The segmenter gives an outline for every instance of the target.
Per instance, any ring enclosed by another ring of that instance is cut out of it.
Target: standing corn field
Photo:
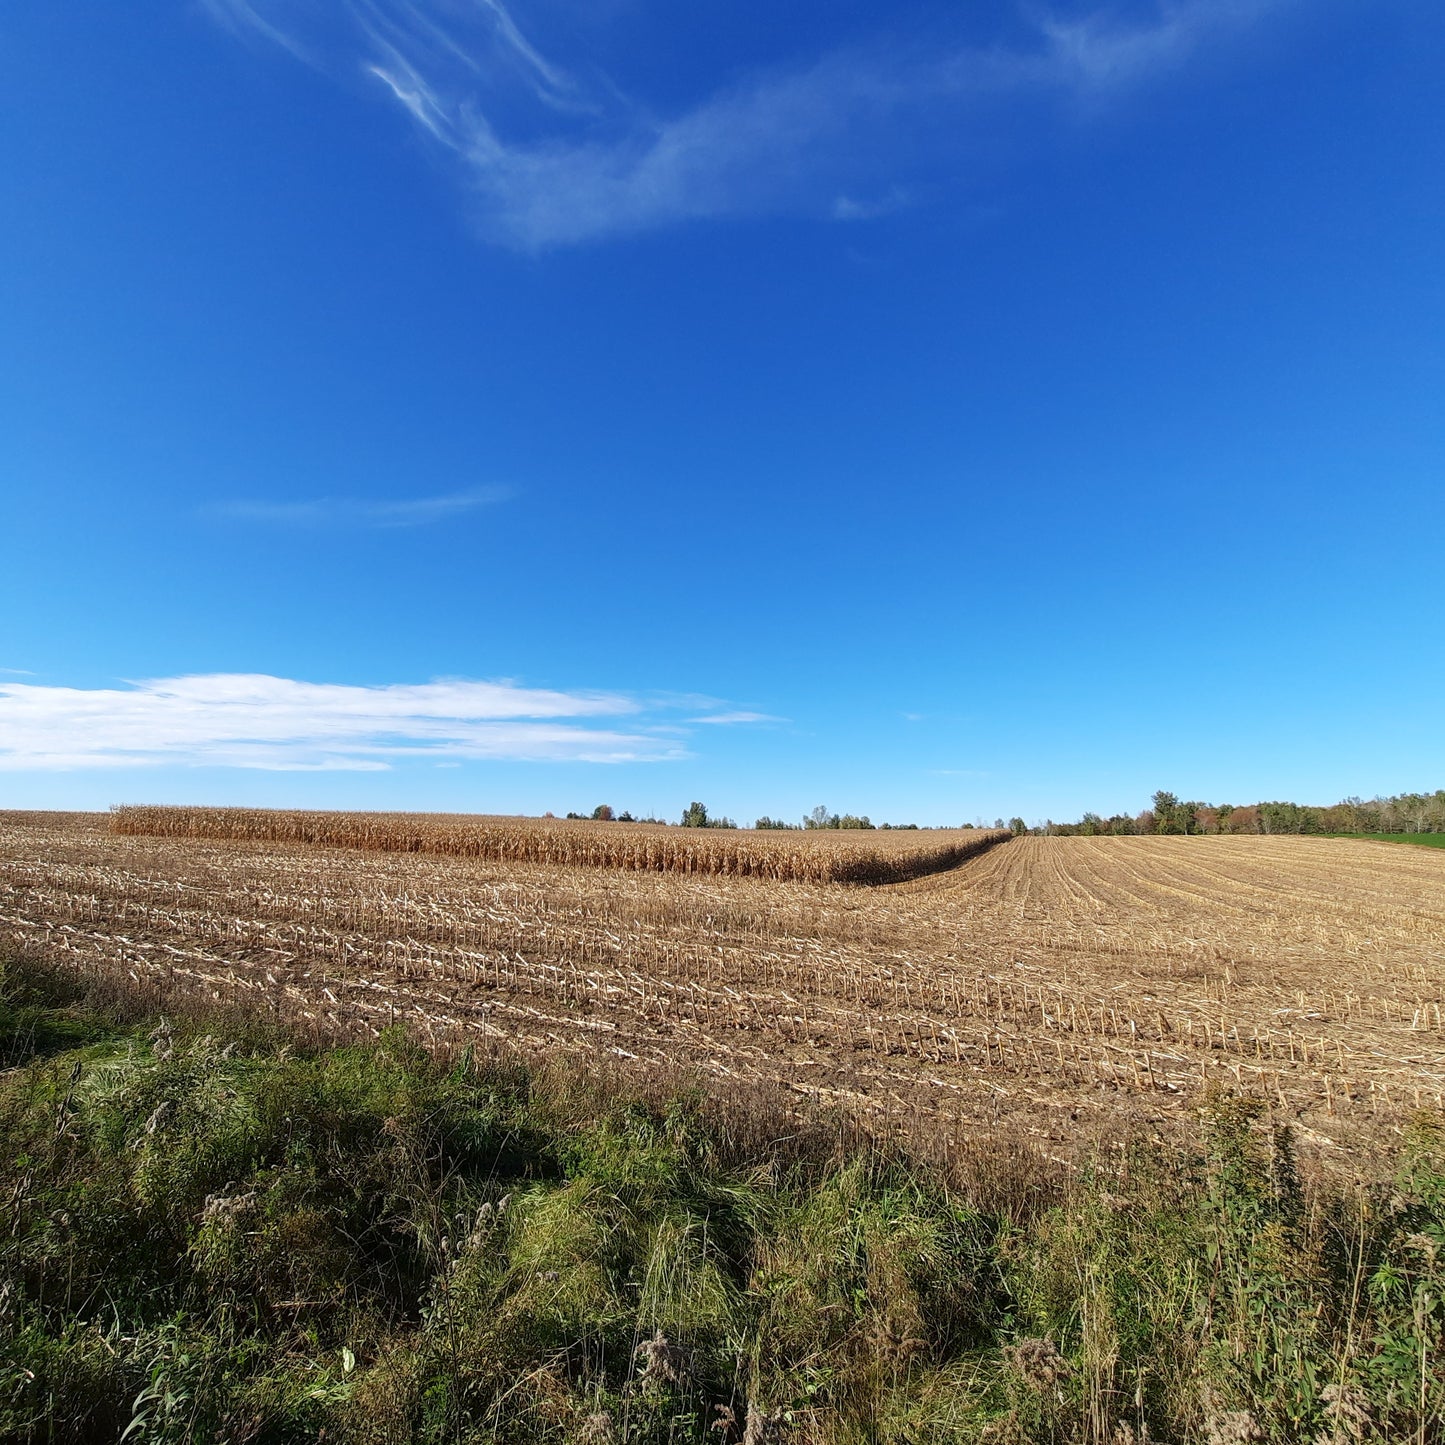
[[[280,810],[123,806],[112,810],[112,826],[118,834],[162,837],[298,843],[384,852],[424,853],[497,861],[829,883],[879,884],[902,881],[952,867],[1008,838],[998,830],[960,830],[774,833],[732,829],[678,829],[666,825],[450,815],[336,813]]]

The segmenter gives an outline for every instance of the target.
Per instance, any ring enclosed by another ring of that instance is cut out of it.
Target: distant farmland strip
[[[901,882],[951,868],[1011,837],[996,830],[830,830],[775,832],[527,818],[128,805],[112,810],[111,831],[122,835],[303,844],[378,852],[421,853],[496,861],[692,874],[753,877],[779,881],[873,885]]]

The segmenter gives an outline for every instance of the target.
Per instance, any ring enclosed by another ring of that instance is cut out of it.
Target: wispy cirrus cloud
[[[220,503],[208,510],[214,516],[278,526],[305,527],[392,529],[418,527],[449,520],[500,503],[511,495],[505,488],[487,488],[427,497],[384,499],[333,497],[293,500],[237,500]]]
[[[231,33],[244,37],[256,37],[281,47],[297,59],[307,63],[316,63],[316,58],[309,54],[296,38],[269,19],[248,0],[200,0],[201,7]]]
[[[728,726],[761,723],[779,723],[787,721],[787,719],[759,712],[740,710],[734,710],[693,717],[689,721],[695,724],[722,726]]]
[[[0,682],[0,770],[61,770],[106,767],[201,766],[291,771],[379,771],[408,760],[452,761],[493,760],[614,763],[664,761],[688,756],[684,741],[641,702],[620,693],[540,690],[508,682],[441,681],[380,686],[314,683],[260,674],[210,674],[149,680],[109,688],[79,688]]]
[[[1131,21],[1121,18],[1116,9],[1106,8],[1066,20],[1044,13],[1035,22],[1045,45],[1043,60],[1060,83],[1081,94],[1107,92],[1167,73],[1206,49],[1240,34],[1273,12],[1283,9],[1289,0],[1163,0],[1150,19]]]
[[[205,0],[229,28],[281,44],[292,53],[367,76],[456,160],[490,239],[527,250],[592,241],[690,220],[799,212],[854,223],[887,213],[912,201],[907,172],[933,183],[954,176],[969,158],[971,134],[1031,103],[1072,100],[1093,104],[1169,73],[1201,53],[1245,32],[1295,0],[1165,0],[1123,19],[1115,6],[1065,18],[1035,9],[1023,35],[1008,44],[939,44],[903,37],[831,52],[730,83],[667,115],[620,91],[608,78],[549,58],[526,34],[526,20],[496,0],[460,7],[443,0],[344,0],[322,11],[330,21],[316,31],[316,9],[292,0]]]

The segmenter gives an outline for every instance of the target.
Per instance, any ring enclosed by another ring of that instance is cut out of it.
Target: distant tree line
[[[681,821],[682,826],[704,828],[736,828],[737,824],[732,819],[722,816],[714,817],[710,816],[707,808],[702,802],[693,801],[684,812]]]
[[[753,826],[759,830],[790,830],[837,829],[862,830],[901,830],[918,831],[920,825],[913,823],[892,824],[888,823],[874,824],[867,815],[836,814],[821,804],[799,822],[793,823],[766,815],[758,818]],[[589,812],[568,811],[565,815],[567,820],[657,824],[665,825],[668,821],[654,816],[636,817],[629,811],[616,812],[610,804],[600,804]],[[683,812],[679,826],[690,827],[735,828],[739,825],[729,817],[711,815],[705,803],[693,800]],[[1022,819],[1014,819],[1014,832],[1026,831]],[[994,826],[1001,829],[1006,825],[999,819]],[[972,829],[975,824],[963,823],[961,828]],[[556,816],[548,811],[544,816],[551,818]]]
[[[873,829],[874,825],[867,816],[831,813],[825,805],[818,805],[803,820],[803,827],[810,830],[823,829]]]
[[[1029,831],[1053,835],[1240,834],[1304,834],[1309,835],[1358,834],[1445,833],[1445,789],[1430,793],[1413,793],[1365,800],[1354,797],[1324,807],[1277,801],[1239,805],[1181,801],[1173,792],[1155,792],[1150,807],[1135,815],[1117,814],[1107,818],[1089,811],[1076,823],[1047,822],[1039,828],[1024,831],[1021,819],[1013,819],[1014,832]]]
[[[612,821],[627,823],[633,822],[655,824],[662,824],[666,821],[654,816],[638,817],[626,810],[618,813],[608,804],[600,804],[589,813],[569,812],[564,816],[569,820]],[[547,817],[555,816],[548,812]]]
[[[874,824],[867,815],[841,814],[831,812],[825,805],[819,805],[803,818],[801,824],[790,824],[764,817],[756,822],[755,827],[818,829],[870,830],[891,831],[895,830],[920,831],[920,825],[913,823],[887,823]],[[972,826],[964,823],[965,828]]]

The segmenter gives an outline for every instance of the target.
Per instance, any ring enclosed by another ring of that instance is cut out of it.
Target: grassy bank
[[[1401,843],[1423,846],[1445,848],[1445,833],[1369,833],[1367,834],[1337,834],[1332,836],[1358,838],[1379,841]]]
[[[9,965],[0,992],[0,1201],[0,1437],[16,1440],[642,1442],[1109,1442],[1441,1440],[1445,1398],[1445,1137],[1435,1116],[1416,1120],[1392,1178],[1348,1189],[1301,1182],[1288,1133],[1270,1129],[1256,1102],[1218,1094],[1204,1106],[1197,1148],[1138,1142],[1079,1172],[1000,1156],[997,1169],[947,1170],[798,1123],[763,1099],[731,1110],[697,1092],[650,1096],[603,1076],[429,1057],[398,1033],[369,1046],[304,1048],[221,1019],[166,1022],[123,997],[85,998],[44,967]]]

